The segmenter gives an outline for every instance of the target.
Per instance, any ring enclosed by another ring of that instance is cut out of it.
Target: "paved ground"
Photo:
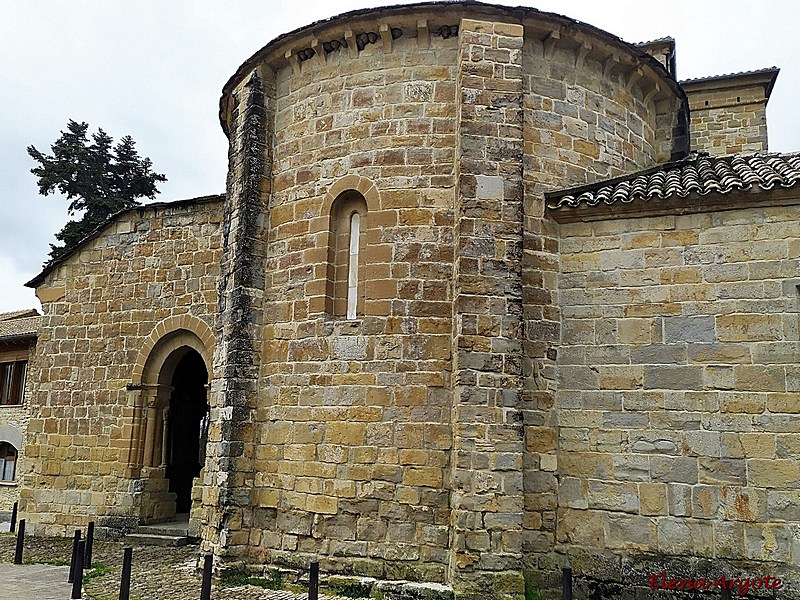
[[[15,535],[0,532],[0,600],[70,600],[72,585],[67,583],[68,569],[72,540],[64,538],[25,537],[24,566],[14,565]],[[130,598],[134,600],[200,600],[201,577],[197,567],[199,560],[199,549],[195,546],[169,548],[150,546],[134,546]],[[117,600],[118,596],[124,544],[117,542],[95,540],[92,566],[102,566],[88,573],[84,582],[84,600]],[[275,591],[253,586],[221,587],[215,585],[212,590],[212,600],[306,600],[308,594],[295,591]],[[320,600],[347,600],[321,594]]]
[[[33,565],[0,564],[0,600],[67,600],[71,598],[72,585],[67,583],[69,566]]]

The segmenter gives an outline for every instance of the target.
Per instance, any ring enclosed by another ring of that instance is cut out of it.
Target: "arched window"
[[[364,220],[367,212],[366,201],[361,194],[353,190],[349,190],[339,195],[334,201],[331,208],[328,259],[328,271],[326,289],[326,312],[334,316],[354,320],[362,310],[364,283],[359,280],[359,265],[363,243]]]
[[[360,217],[359,213],[354,211],[350,217],[350,237],[349,241],[348,274],[347,309],[346,319],[356,319],[358,295],[358,267],[359,253],[360,231]]]
[[[0,481],[15,481],[17,457],[18,454],[16,448],[12,445],[6,442],[2,442],[0,445]]]

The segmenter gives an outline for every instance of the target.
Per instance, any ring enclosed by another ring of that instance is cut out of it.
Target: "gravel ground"
[[[200,600],[201,574],[197,569],[199,551],[196,546],[178,547],[134,546],[130,596],[131,600]],[[124,543],[95,540],[93,550],[93,566],[104,565],[108,569],[95,569],[84,581],[85,596],[92,600],[118,600]],[[23,563],[69,564],[73,540],[60,538],[26,537]],[[212,590],[212,600],[307,600],[307,594],[290,591],[273,591],[250,585],[226,588],[213,585]],[[16,538],[11,534],[0,532],[0,562],[13,563]],[[348,599],[319,595],[322,600],[344,600]]]

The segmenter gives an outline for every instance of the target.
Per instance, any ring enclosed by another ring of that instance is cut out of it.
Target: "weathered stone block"
[[[675,457],[653,456],[650,460],[651,475],[654,481],[666,483],[688,483],[693,484],[698,482],[698,461],[696,458],[684,457]]]
[[[624,483],[606,482],[594,480],[590,480],[588,486],[588,503],[590,509],[595,509],[636,513],[639,511],[639,503],[638,490],[636,484],[632,483]]]
[[[604,513],[599,511],[587,511],[567,509],[560,509],[558,513],[558,521],[557,534],[559,543],[571,543],[579,546],[602,547],[604,539],[603,517]]]
[[[667,491],[667,485],[660,483],[639,483],[638,488],[640,511],[642,515],[654,516],[668,514]]]
[[[649,389],[701,390],[703,386],[703,372],[701,368],[690,366],[646,366],[644,376],[644,386]]]
[[[677,519],[673,517],[666,517],[658,520],[658,551],[670,555],[684,555],[713,556],[714,549],[713,530],[711,523],[706,523],[684,519]]]
[[[685,342],[706,343],[712,343],[716,341],[715,328],[715,316],[703,316],[681,317],[669,316],[665,317],[663,322],[664,326],[664,342],[668,344]]]
[[[795,461],[779,459],[772,460],[766,459],[754,459],[746,460],[747,466],[747,474],[748,484],[756,487],[767,488],[788,488],[793,489],[800,488],[800,465]]]
[[[706,456],[702,456],[698,458],[699,469],[699,482],[704,483],[735,485],[746,485],[746,465],[744,460],[738,459],[719,458]]]
[[[628,515],[621,513],[603,513],[603,520],[604,542],[606,548],[630,551],[651,551],[656,548],[657,530],[655,520],[646,516]]]

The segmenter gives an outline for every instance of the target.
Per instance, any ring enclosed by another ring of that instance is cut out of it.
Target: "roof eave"
[[[531,7],[512,7],[471,0],[452,1],[444,0],[360,9],[351,11],[311,23],[279,36],[268,43],[242,63],[223,87],[219,103],[219,117],[221,126],[226,136],[231,135],[228,120],[228,100],[235,89],[254,69],[281,45],[290,44],[294,41],[300,41],[322,26],[333,25],[350,18],[378,14],[384,19],[391,15],[429,9],[435,9],[439,11],[444,9],[457,10],[467,7],[495,11],[501,14],[513,14],[523,18],[534,16],[551,19],[585,30],[604,39],[607,43],[624,47],[651,67],[655,73],[661,74],[668,86],[682,102],[688,103],[685,93],[672,74],[655,58],[636,45],[597,27],[560,14],[542,11]]]
[[[582,204],[576,207],[565,206],[558,208],[547,206],[547,214],[555,221],[562,224],[606,220],[692,214],[752,208],[756,206],[785,206],[800,205],[800,184],[788,188],[778,187],[764,190],[756,184],[748,188],[725,193],[713,192],[704,195],[694,192],[683,197],[675,195],[665,199],[654,198],[647,200],[638,199],[631,202],[614,202],[610,204],[601,203],[593,206]]]

